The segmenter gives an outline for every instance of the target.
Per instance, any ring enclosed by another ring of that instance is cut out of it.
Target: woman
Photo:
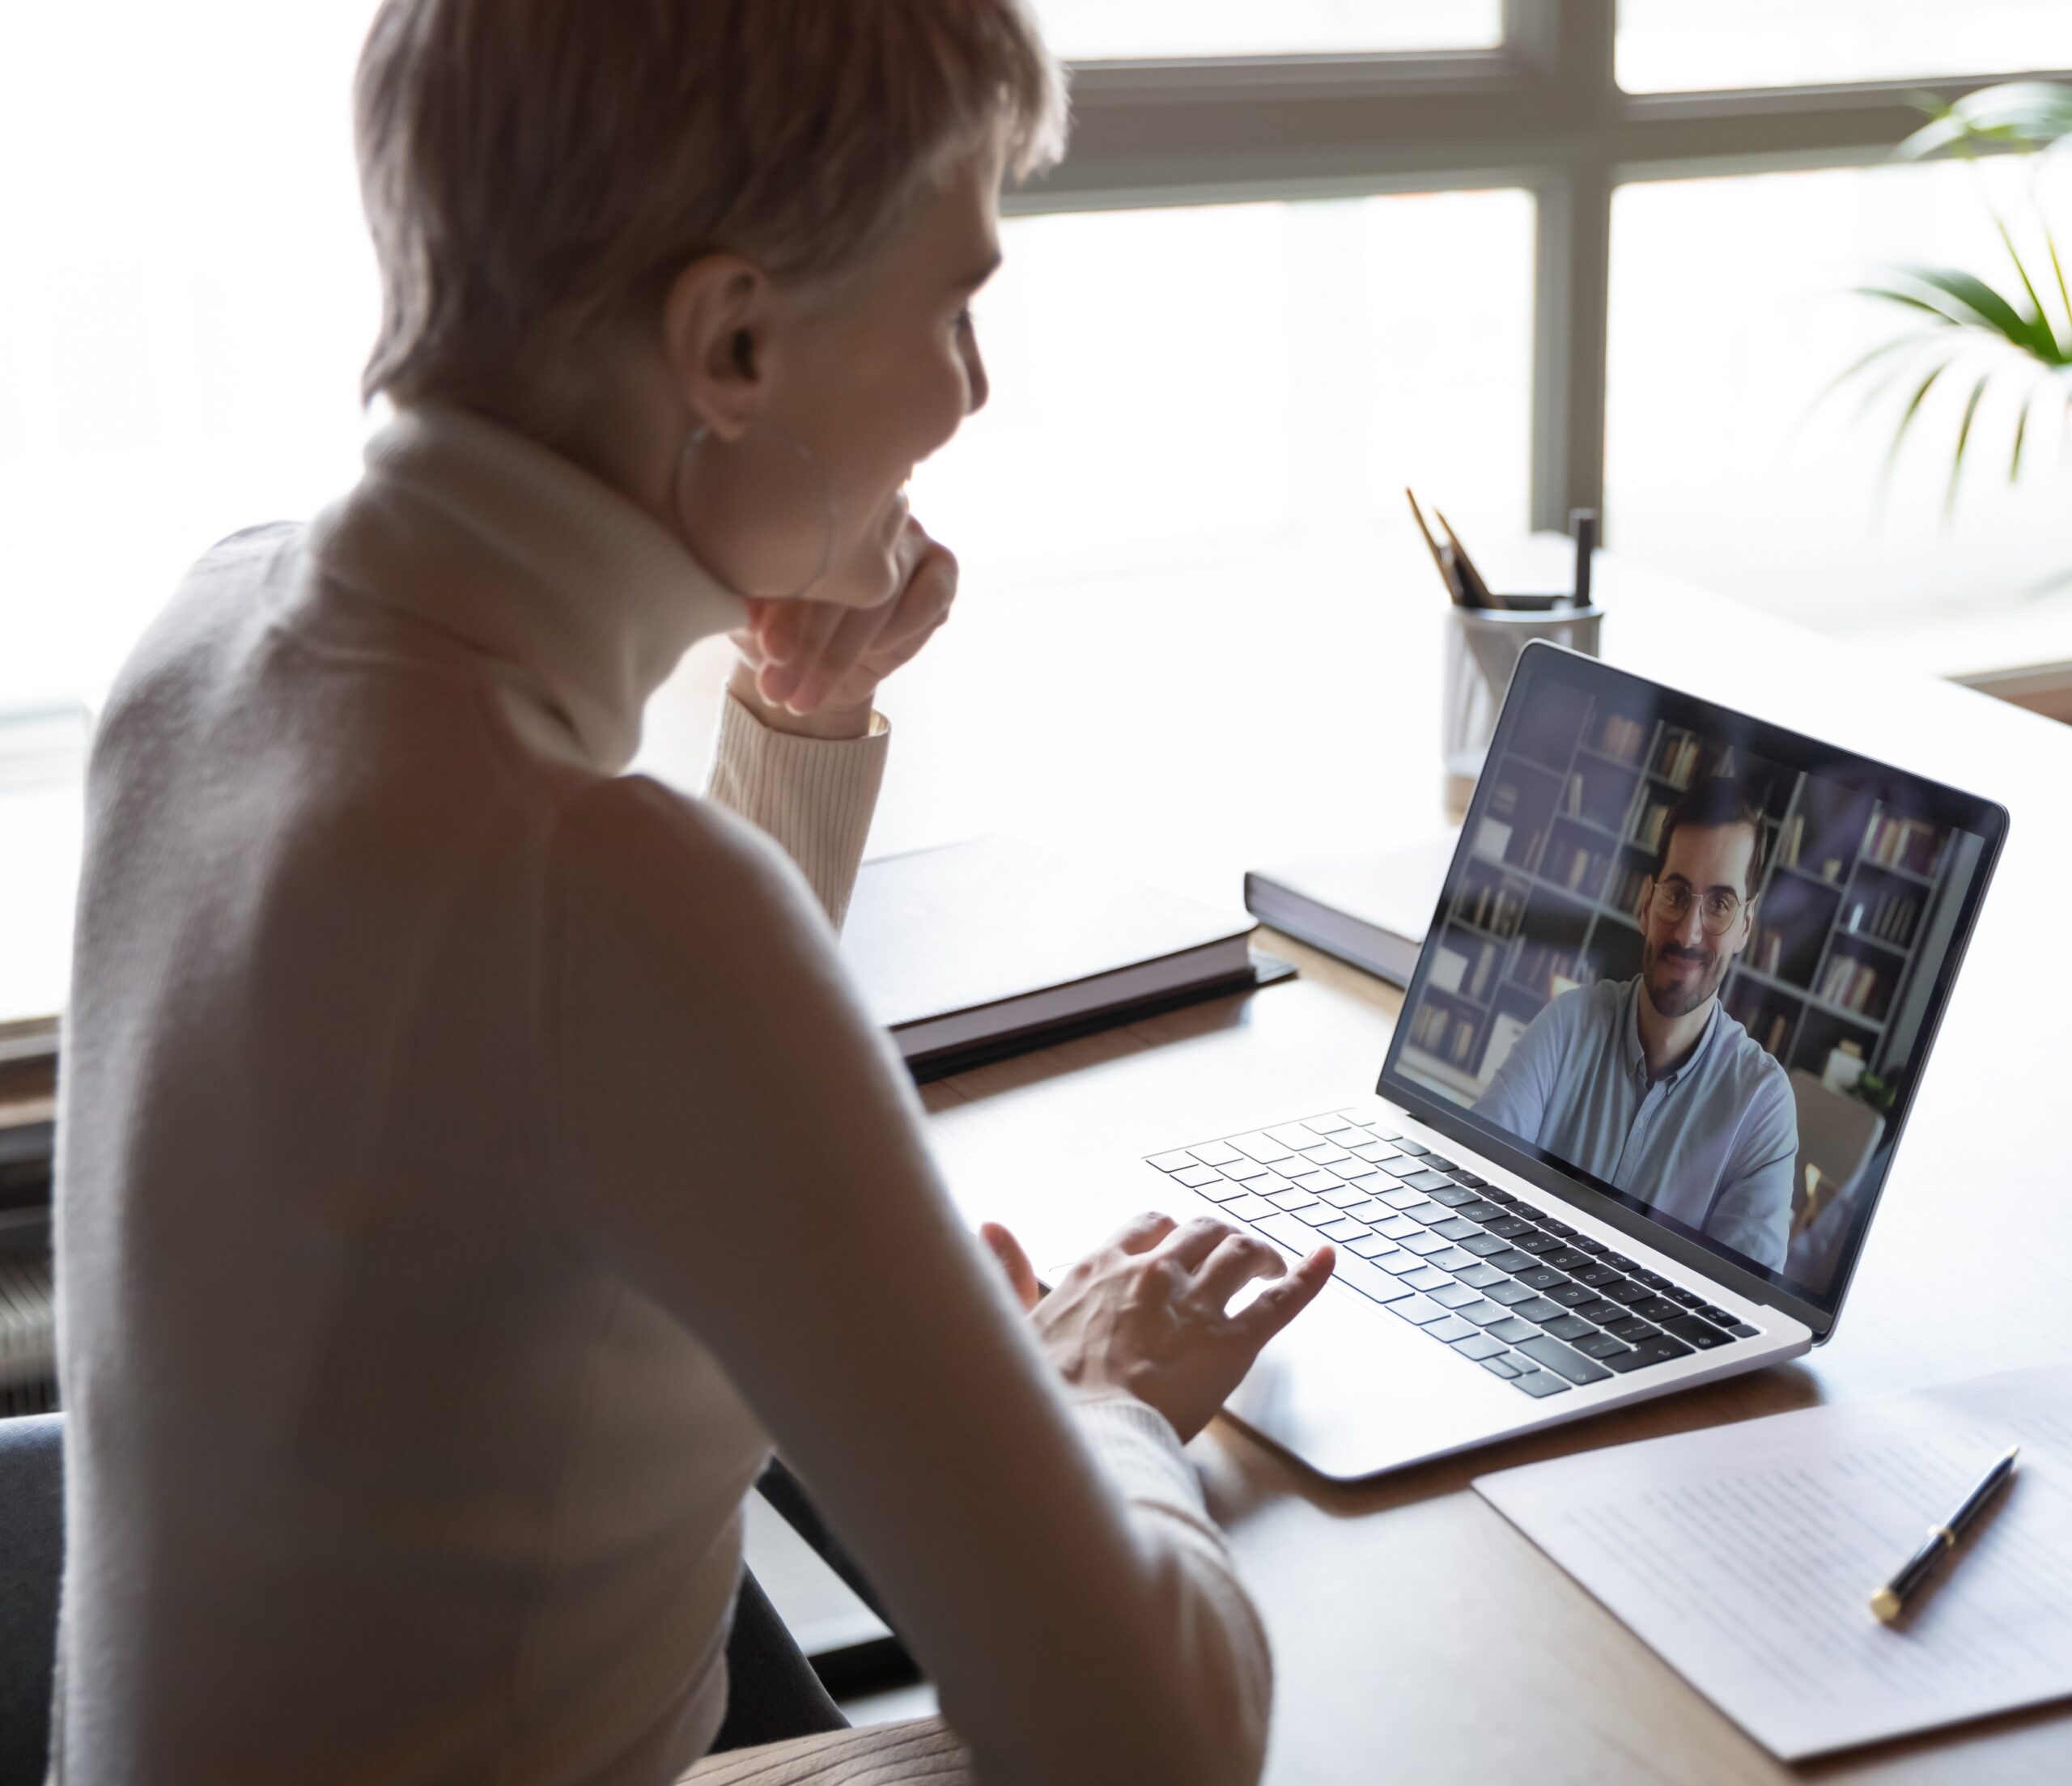
[[[911,1088],[848,991],[832,949],[887,747],[871,694],[946,612],[955,566],[906,516],[902,484],[986,393],[966,304],[997,258],[996,189],[1055,147],[1056,77],[1014,0],[386,0],[362,62],[357,124],[385,312],[367,384],[396,405],[356,489],[315,523],[241,534],[205,558],[127,666],[97,740],[67,1062],[60,1220],[62,1384],[71,1417],[57,1766],[62,1780],[669,1782],[707,1753],[722,1721],[742,1500],[775,1443],[813,1485],[941,1689],[943,1726],[835,1738],[842,1755],[884,1743],[911,1778],[963,1764],[985,1781],[1245,1780],[1259,1769],[1267,1696],[1263,1641],[1179,1449],[1329,1272],[1328,1250],[1284,1276],[1269,1249],[1211,1223],[1136,1222],[1041,1300],[1020,1249],[997,1237],[1023,1309],[957,1223],[928,1159]],[[695,638],[728,630],[743,643],[706,801],[627,775],[644,701]],[[1258,1276],[1278,1277],[1234,1318],[1224,1305]]]

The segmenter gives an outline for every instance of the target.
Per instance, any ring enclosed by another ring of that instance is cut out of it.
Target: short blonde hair
[[[356,138],[364,204],[380,268],[383,323],[362,384],[367,398],[509,397],[567,367],[571,350],[701,255],[725,248],[749,256],[778,281],[809,280],[860,267],[890,240],[945,167],[1004,129],[1010,172],[1024,179],[1063,152],[1064,84],[1021,0],[384,0],[363,52],[355,88]]]

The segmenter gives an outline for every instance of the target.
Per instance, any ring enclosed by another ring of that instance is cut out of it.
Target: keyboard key
[[[1588,1337],[1580,1338],[1574,1341],[1577,1350],[1591,1358],[1603,1363],[1625,1355],[1631,1348],[1610,1334],[1597,1333]]]
[[[1354,1187],[1341,1186],[1337,1187],[1322,1190],[1318,1193],[1323,1200],[1343,1211],[1348,1210],[1354,1205],[1365,1203],[1371,1201],[1365,1193]]]
[[[1456,1351],[1476,1361],[1503,1355],[1506,1349],[1502,1342],[1496,1340],[1485,1333],[1478,1331],[1452,1343]],[[1427,1329],[1429,1333],[1435,1330]]]
[[[1477,1224],[1457,1215],[1450,1220],[1436,1224],[1433,1231],[1456,1241],[1468,1238],[1481,1232]]]
[[[1561,1244],[1556,1237],[1542,1232],[1514,1237],[1513,1243],[1517,1249],[1539,1256],[1558,1249]]]
[[[1380,1200],[1399,1210],[1411,1207],[1426,1206],[1429,1201],[1421,1192],[1399,1187],[1394,1190],[1383,1189],[1376,1194]]]
[[[1630,1274],[1635,1279],[1658,1292],[1669,1287],[1669,1280],[1650,1271],[1637,1268]]]
[[[1606,1330],[1621,1339],[1636,1344],[1659,1337],[1659,1330],[1637,1317],[1627,1315],[1606,1324]]]
[[[1399,1136],[1385,1136],[1400,1152],[1420,1158],[1429,1154],[1430,1151],[1420,1144]]]
[[[1479,1293],[1471,1288],[1450,1281],[1442,1287],[1418,1286],[1448,1309],[1458,1311],[1468,1305],[1482,1301]]]
[[[1508,1243],[1499,1237],[1486,1234],[1463,1240],[1459,1244],[1464,1250],[1485,1259],[1508,1249]]]
[[[1515,1273],[1517,1281],[1538,1291],[1546,1291],[1567,1284],[1569,1281],[1561,1273],[1548,1265],[1539,1264]]]
[[[1444,1319],[1452,1319],[1448,1311],[1423,1295],[1408,1294],[1386,1305],[1390,1311],[1414,1325],[1423,1326]]]
[[[1196,1187],[1197,1194],[1212,1203],[1225,1203],[1241,1196],[1250,1194],[1248,1186],[1226,1178],[1218,1177],[1215,1181]]]
[[[1223,1213],[1237,1219],[1252,1222],[1279,1213],[1273,1204],[1263,1197],[1249,1194],[1223,1205]]]
[[[1573,1271],[1572,1275],[1577,1282],[1593,1288],[1599,1288],[1619,1280],[1621,1275],[1615,1268],[1599,1262],[1593,1262]]]
[[[1276,1126],[1263,1132],[1268,1141],[1294,1151],[1319,1144],[1323,1138],[1303,1124],[1296,1123]],[[1241,1141],[1236,1144],[1243,1147]]]
[[[1344,1243],[1369,1237],[1374,1232],[1351,1218],[1341,1215],[1335,1220],[1318,1224],[1320,1232],[1335,1242]]]
[[[1475,1193],[1463,1187],[1456,1186],[1450,1188],[1436,1190],[1430,1193],[1434,1201],[1457,1210],[1476,1200]]]
[[[1609,1250],[1604,1243],[1596,1240],[1579,1236],[1573,1243],[1578,1249],[1595,1257],[1603,1255]]]
[[[1545,1292],[1550,1299],[1572,1310],[1586,1303],[1597,1300],[1593,1292],[1584,1287],[1573,1283],[1565,1283],[1547,1289]]]
[[[1222,1169],[1226,1177],[1232,1179],[1247,1181],[1272,1175],[1270,1168],[1239,1155],[1231,1161],[1222,1165]]]
[[[1535,1231],[1531,1223],[1515,1215],[1505,1214],[1487,1223],[1488,1232],[1507,1238]]]
[[[1569,1313],[1547,1323],[1546,1331],[1565,1341],[1575,1341],[1594,1335],[1598,1330],[1593,1325]]]
[[[1607,1380],[1612,1374],[1605,1366],[1582,1355],[1573,1348],[1552,1337],[1542,1336],[1518,1342],[1518,1352],[1571,1382],[1586,1384]]]
[[[1665,1297],[1655,1296],[1629,1306],[1632,1313],[1646,1320],[1659,1324],[1665,1324],[1670,1320],[1681,1317],[1684,1312],[1680,1305]]]
[[[1447,1249],[1452,1245],[1443,1237],[1428,1232],[1411,1236],[1399,1243],[1408,1249],[1424,1256]]]
[[[1353,1128],[1354,1123],[1341,1113],[1306,1120],[1305,1126],[1315,1132],[1325,1135],[1338,1135]]]
[[[1533,1337],[1539,1330],[1534,1325],[1512,1315],[1507,1315],[1501,1321],[1492,1324],[1489,1330],[1498,1337],[1513,1343],[1524,1338]]]
[[[1331,1164],[1331,1169],[1344,1178],[1351,1181],[1379,1177],[1378,1169],[1370,1162],[1348,1154]]]
[[[1595,1325],[1603,1326],[1624,1317],[1625,1310],[1619,1305],[1598,1298],[1588,1301],[1571,1305],[1572,1311]]]
[[[1377,1142],[1348,1139],[1346,1143],[1356,1156],[1370,1162],[1398,1157],[1393,1149]]]
[[[1149,1162],[1162,1171],[1172,1173],[1185,1169],[1199,1164],[1191,1152],[1183,1150],[1151,1157]]]
[[[1516,1206],[1520,1200],[1513,1194],[1498,1188],[1484,1185],[1479,1187],[1484,1199],[1508,1208]]]
[[[1456,1246],[1449,1246],[1444,1251],[1431,1255],[1431,1262],[1444,1270],[1455,1273],[1476,1262],[1473,1255]]]
[[[1666,1320],[1662,1324],[1667,1331],[1685,1341],[1697,1350],[1709,1350],[1730,1344],[1733,1339],[1727,1333],[1694,1315],[1686,1313]]]
[[[1760,1336],[1760,1330],[1746,1322],[1735,1321],[1730,1325],[1727,1330],[1736,1338],[1746,1338]]]
[[[1348,1253],[1340,1252],[1335,1264],[1334,1275],[1374,1301],[1392,1306],[1400,1300],[1412,1300],[1414,1294],[1405,1283],[1369,1262]]]
[[[1289,1160],[1293,1156],[1293,1150],[1278,1143],[1265,1134],[1255,1134],[1232,1139],[1230,1144],[1244,1155],[1259,1163],[1270,1165]]]
[[[1627,1279],[1621,1278],[1599,1287],[1600,1293],[1606,1300],[1617,1302],[1624,1305],[1631,1305],[1650,1299],[1650,1293],[1645,1288]]]
[[[1450,1344],[1456,1341],[1479,1334],[1480,1330],[1450,1312],[1441,1321],[1424,1325],[1424,1332],[1444,1343]]]
[[[1322,1169],[1304,1172],[1293,1175],[1292,1181],[1296,1186],[1315,1194],[1344,1187],[1344,1181],[1331,1173]]]
[[[1315,1166],[1335,1169],[1340,1161],[1352,1161],[1353,1156],[1342,1147],[1326,1142],[1322,1145],[1297,1150]]]
[[[1280,1174],[1269,1170],[1259,1176],[1246,1181],[1247,1188],[1255,1193],[1263,1195],[1293,1188],[1289,1179]]]
[[[1393,1218],[1395,1213],[1383,1204],[1372,1199],[1363,1198],[1359,1201],[1344,1207],[1344,1212],[1372,1226],[1378,1226],[1381,1222]]]
[[[1372,1224],[1378,1231],[1398,1243],[1427,1232],[1420,1225],[1399,1214],[1391,1213]]]
[[[1426,1156],[1426,1164],[1434,1169],[1450,1173],[1458,1169],[1457,1163],[1436,1153],[1430,1153]]]
[[[1190,1150],[1196,1160],[1206,1165],[1224,1168],[1239,1164],[1250,1165],[1237,1150],[1224,1142],[1216,1142]]]
[[[1403,1181],[1410,1187],[1426,1193],[1451,1187],[1451,1181],[1436,1171],[1421,1170],[1412,1174]]]
[[[1531,1254],[1522,1252],[1514,1247],[1507,1247],[1489,1256],[1490,1262],[1509,1274],[1533,1268],[1539,1262]]]
[[[1489,1299],[1507,1305],[1514,1305],[1536,1297],[1537,1293],[1524,1285],[1508,1280],[1503,1283],[1485,1287],[1484,1293]]]
[[[1483,1224],[1501,1218],[1502,1212],[1500,1207],[1478,1198],[1457,1207],[1456,1214],[1466,1219]]]
[[[1477,1261],[1471,1265],[1456,1269],[1454,1275],[1461,1281],[1479,1289],[1506,1281],[1505,1274],[1484,1261]]]
[[[1590,1256],[1570,1245],[1561,1248],[1543,1256],[1546,1262],[1565,1272],[1571,1272],[1591,1264]]]
[[[1403,1208],[1402,1213],[1424,1225],[1432,1227],[1450,1219],[1450,1212],[1442,1206],[1429,1200],[1422,1200]]]
[[[1314,1231],[1294,1215],[1270,1210],[1266,1215],[1251,1219],[1251,1225],[1298,1259],[1308,1257],[1319,1242]]]
[[[1374,1259],[1396,1251],[1393,1243],[1381,1236],[1371,1234],[1367,1237],[1348,1243],[1348,1249],[1360,1257]]]
[[[1730,1324],[1734,1318],[1728,1312],[1709,1305],[1700,1303],[1694,1306],[1694,1312],[1704,1318],[1722,1326]]]
[[[1403,1280],[1418,1291],[1433,1291],[1445,1287],[1454,1287],[1454,1281],[1449,1275],[1428,1263],[1405,1275]]]
[[[1543,1370],[1529,1370],[1513,1380],[1514,1386],[1536,1398],[1543,1398],[1566,1390],[1570,1385],[1560,1377]]]
[[[1575,1236],[1577,1232],[1575,1228],[1559,1220],[1541,1218],[1539,1224],[1546,1232],[1561,1238],[1566,1239]]]
[[[1703,1298],[1695,1292],[1679,1286],[1670,1285],[1662,1293],[1688,1308],[1698,1309],[1703,1305]]]
[[[1297,1212],[1308,1210],[1323,1210],[1327,1207],[1309,1191],[1291,1188],[1285,1190],[1271,1194],[1267,1200],[1276,1207],[1289,1212]],[[1332,1211],[1325,1219],[1335,1219],[1336,1212]]]
[[[1429,1269],[1425,1261],[1420,1255],[1400,1249],[1388,1254],[1378,1256],[1377,1262],[1390,1272],[1400,1275],[1412,1275],[1420,1271]]]
[[[1544,1325],[1546,1321],[1560,1317],[1568,1313],[1560,1305],[1544,1297],[1535,1296],[1524,1301],[1512,1305],[1514,1313],[1522,1318]]]
[[[1604,1362],[1614,1371],[1624,1373],[1691,1355],[1691,1348],[1670,1336],[1658,1334],[1654,1338],[1641,1342],[1627,1353],[1607,1358]]]
[[[1637,1268],[1635,1262],[1623,1255],[1607,1251],[1603,1256],[1606,1262],[1624,1271],[1631,1271]]]
[[[1458,1308],[1454,1311],[1463,1317],[1480,1326],[1494,1329],[1499,1323],[1515,1319],[1501,1305],[1485,1300],[1479,1300]]]
[[[1519,1368],[1505,1355],[1494,1355],[1478,1360],[1484,1368],[1492,1374],[1505,1380],[1514,1379],[1520,1374]]]
[[[1488,1184],[1487,1181],[1472,1172],[1455,1171],[1453,1175],[1458,1183],[1478,1190],[1484,1189]]]

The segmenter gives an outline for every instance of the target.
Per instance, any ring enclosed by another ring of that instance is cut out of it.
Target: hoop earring
[[[831,568],[839,524],[839,508],[831,479],[815,454],[804,443],[771,422],[761,424],[787,452],[805,465],[818,480],[826,528],[817,569],[802,586],[782,596],[759,595],[753,592],[737,590],[732,592],[744,599],[799,599],[806,596],[825,579]],[[693,533],[684,500],[686,482],[694,456],[713,437],[710,424],[699,422],[687,436],[678,458],[673,493],[679,530],[687,542]]]

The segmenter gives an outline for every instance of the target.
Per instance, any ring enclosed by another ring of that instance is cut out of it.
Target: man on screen
[[[1474,1107],[1480,1116],[1767,1266],[1781,1267],[1787,1249],[1798,1138],[1794,1099],[1785,1070],[1722,1008],[1717,992],[1728,969],[1750,940],[1765,846],[1760,817],[1738,783],[1721,778],[1695,783],[1665,818],[1655,869],[1641,889],[1637,911],[1644,938],[1640,974],[1574,989],[1551,1001],[1522,1033]]]

